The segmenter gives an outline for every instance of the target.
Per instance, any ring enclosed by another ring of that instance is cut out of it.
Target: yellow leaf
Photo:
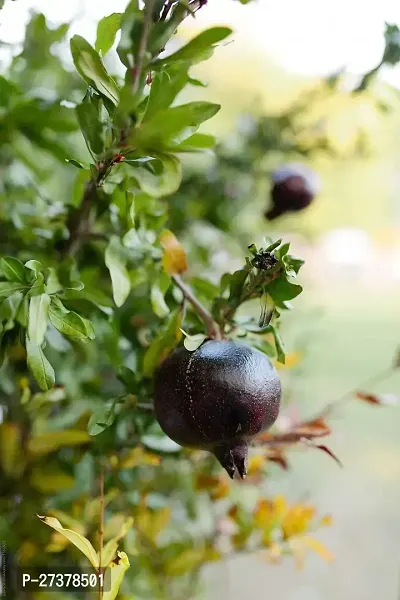
[[[171,510],[168,506],[164,508],[153,512],[145,508],[138,514],[136,521],[136,527],[137,527],[138,532],[154,542],[159,534],[168,524],[171,518]]]
[[[32,563],[32,559],[37,555],[40,550],[32,541],[28,540],[22,543],[19,549],[18,554],[18,561],[20,565],[28,565]]]
[[[248,473],[248,477],[258,472],[265,465],[266,461],[266,456],[264,455],[254,455],[249,457],[247,473]]]
[[[312,537],[308,536],[303,536],[301,539],[303,545],[317,553],[323,559],[328,562],[333,562],[334,558],[331,552],[318,540]]]
[[[303,357],[302,353],[298,352],[292,352],[294,353],[290,353],[286,354],[285,358],[285,362],[284,364],[277,361],[274,361],[275,367],[278,369],[288,369],[296,367],[301,361]]]
[[[180,274],[187,270],[188,267],[185,250],[171,231],[165,230],[160,237],[160,242],[164,250],[163,265],[167,273],[171,275],[176,274]]]
[[[332,516],[330,515],[325,515],[325,516],[321,518],[319,523],[321,527],[322,526],[328,526],[332,525],[333,521]]]
[[[127,533],[132,526],[134,521],[133,518],[130,517],[123,523],[117,535],[106,543],[103,549],[102,554],[101,560],[102,564],[99,566],[107,567],[110,563],[117,555],[118,547],[119,540],[123,538]],[[98,559],[100,565],[100,557],[98,552]]]
[[[204,555],[204,562],[215,562],[221,560],[222,556],[221,552],[217,549],[213,547],[210,547],[205,550]]]
[[[130,451],[125,457],[121,459],[120,464],[120,468],[123,469],[133,468],[139,465],[160,465],[160,457],[145,450],[143,448],[137,447]]]
[[[21,436],[21,431],[19,425],[12,423],[4,423],[0,425],[0,465],[5,473],[6,474],[11,477],[19,477],[24,470],[26,464],[22,453]]]
[[[115,600],[117,595],[125,573],[130,565],[129,560],[125,552],[118,552],[116,558],[111,562],[109,568],[108,566],[106,577],[109,576],[111,577],[111,583],[109,591],[104,591],[102,596],[102,600]]]
[[[264,499],[259,502],[255,509],[254,514],[254,522],[255,526],[263,529],[268,527],[275,519],[275,513],[274,508],[271,502]]]
[[[182,575],[195,568],[201,564],[204,560],[205,553],[203,549],[193,548],[186,550],[165,564],[166,575],[173,576],[177,576]]]
[[[72,488],[75,482],[74,477],[68,475],[59,469],[53,470],[55,469],[46,470],[48,469],[45,465],[42,469],[34,468],[31,474],[30,481],[31,486],[36,489],[45,494]]]
[[[69,529],[64,529],[61,524],[56,518],[37,515],[39,519],[46,524],[65,537],[81,551],[89,560],[93,566],[93,567],[98,568],[98,561],[96,552],[89,540],[76,532]]]
[[[67,513],[63,511],[56,509],[50,510],[50,516],[54,517],[61,522],[63,522],[68,528],[73,530],[81,535],[84,535],[86,530],[85,526],[76,519]],[[55,538],[59,536],[62,537],[60,533],[54,532],[53,535]]]
[[[87,443],[91,440],[91,436],[86,431],[69,429],[71,430],[67,430],[46,432],[34,435],[30,439],[28,443],[28,452],[35,455],[47,454],[59,449],[60,447],[78,445]]]

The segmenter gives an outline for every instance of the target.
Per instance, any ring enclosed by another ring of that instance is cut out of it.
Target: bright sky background
[[[232,0],[209,0],[208,5],[198,13],[197,20],[201,28],[213,23],[231,24],[237,32],[238,46],[243,50],[243,42],[253,50],[257,47],[274,61],[289,70],[308,75],[326,74],[345,67],[352,73],[365,72],[379,62],[383,48],[383,30],[385,20],[400,24],[400,0],[258,0],[246,7]],[[14,0],[6,0],[6,5],[0,13],[0,39],[9,42],[22,40],[25,23],[32,8],[43,12],[53,23],[74,20],[72,32],[78,32],[93,40],[96,20],[109,13],[123,10],[128,0]],[[384,77],[400,87],[400,69],[391,69]]]

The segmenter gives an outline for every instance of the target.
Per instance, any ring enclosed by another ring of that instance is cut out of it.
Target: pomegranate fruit
[[[174,351],[158,368],[155,379],[154,405],[156,417],[163,431],[173,440],[183,446],[204,449],[213,453],[232,479],[236,470],[243,479],[247,474],[248,443],[252,438],[272,425],[278,416],[281,393],[281,385],[277,372],[265,354],[244,344],[227,340],[208,340],[192,353],[182,347]]]
[[[272,220],[287,212],[294,212],[303,210],[311,203],[320,190],[320,182],[316,173],[311,169],[302,164],[290,163],[280,167],[273,172],[272,179],[273,184],[271,192],[272,207],[264,214],[268,220]]]

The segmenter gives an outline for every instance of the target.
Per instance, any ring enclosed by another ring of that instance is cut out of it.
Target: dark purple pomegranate
[[[156,417],[163,431],[174,441],[183,446],[205,449],[213,453],[232,479],[236,469],[242,478],[246,477],[247,469],[248,443],[252,438],[272,425],[278,416],[281,393],[281,385],[277,372],[265,354],[244,344],[226,340],[220,341],[208,340],[192,353],[184,348],[177,349],[161,364],[156,374],[154,401]]]
[[[300,211],[308,207],[320,190],[320,182],[316,173],[311,169],[302,164],[290,163],[277,168],[272,175],[272,180],[273,184],[271,192],[272,206],[265,214],[267,220],[272,220],[288,212],[295,212]]]

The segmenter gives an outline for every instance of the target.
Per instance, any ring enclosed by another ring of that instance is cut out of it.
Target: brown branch
[[[196,312],[204,322],[206,326],[208,335],[212,339],[221,340],[223,337],[220,327],[209,312],[198,300],[182,280],[179,275],[172,275],[172,279],[181,290],[184,296],[190,303]]]
[[[102,163],[97,164],[98,173],[96,179],[92,179],[86,184],[81,203],[78,209],[73,213],[68,221],[67,226],[69,233],[69,237],[62,250],[63,254],[73,256],[78,250],[81,244],[82,239],[88,237],[89,233],[89,224],[91,208],[98,196],[98,189],[103,185],[105,178],[113,164],[113,159]]]

